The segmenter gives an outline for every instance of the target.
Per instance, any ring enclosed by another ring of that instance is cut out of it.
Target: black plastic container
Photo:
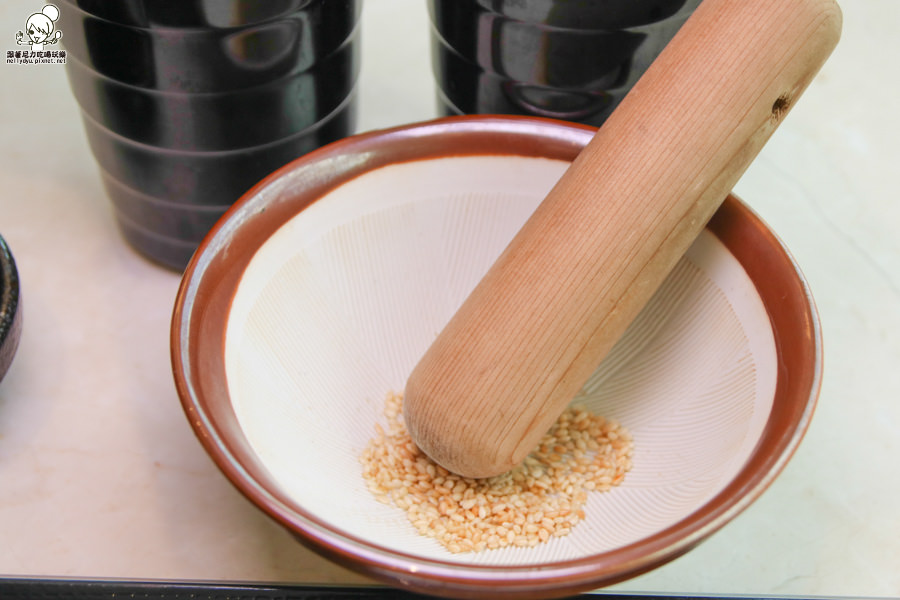
[[[428,0],[432,29],[432,54],[439,110],[445,115],[482,113],[521,114],[555,118],[600,126],[699,4],[701,0]]]
[[[171,268],[183,269],[201,240],[228,207],[259,180],[296,157],[353,132],[356,112],[355,92],[359,69],[359,22],[362,0],[123,0],[60,0],[59,28],[63,33],[70,87],[82,111],[87,136],[124,237],[143,254]]]
[[[0,381],[2,381],[8,370],[15,355],[22,334],[22,316],[20,282],[15,260],[4,238],[0,235]]]

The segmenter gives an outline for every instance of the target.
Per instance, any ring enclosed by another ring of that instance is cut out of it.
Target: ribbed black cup
[[[81,109],[87,137],[123,235],[140,252],[169,267],[182,270],[205,235],[229,206],[263,177],[302,154],[352,133],[355,123],[355,91],[359,68],[359,20],[362,0],[118,0],[59,0],[60,19],[57,25],[67,52],[67,72],[72,92]]]
[[[600,126],[701,1],[697,0],[428,0],[432,29],[432,55],[439,110],[444,114],[502,113],[549,117]]]

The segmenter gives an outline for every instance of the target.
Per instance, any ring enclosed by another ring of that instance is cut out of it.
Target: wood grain
[[[826,60],[840,38],[841,12],[833,0],[705,0],[574,162],[446,326],[412,372],[405,389],[404,416],[413,439],[434,460],[451,471],[473,478],[497,475],[518,464],[546,432],[694,240]]]

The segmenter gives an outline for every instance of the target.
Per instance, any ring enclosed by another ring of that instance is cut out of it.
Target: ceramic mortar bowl
[[[17,268],[14,258],[5,240],[0,235],[0,381],[6,375],[17,349],[21,335],[22,323],[22,317],[20,287]]]
[[[359,457],[383,417],[385,393],[402,390],[409,372],[455,310],[592,135],[589,127],[524,117],[457,117],[346,138],[288,164],[252,189],[213,227],[185,272],[174,310],[171,336],[174,377],[188,420],[216,464],[242,493],[305,544],[334,561],[393,586],[451,597],[546,597],[567,595],[624,580],[682,555],[740,513],[772,483],[796,449],[812,416],[820,385],[821,357],[819,326],[811,294],[791,256],[768,227],[735,196],[729,198],[577,398],[592,411],[621,422],[634,435],[633,467],[619,487],[589,496],[584,519],[571,533],[535,547],[453,554],[413,529],[400,509],[377,502],[364,484]]]

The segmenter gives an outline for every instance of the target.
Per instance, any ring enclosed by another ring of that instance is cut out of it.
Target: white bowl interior
[[[337,530],[390,550],[458,563],[485,565],[531,565],[585,557],[637,541],[676,523],[706,503],[733,479],[753,450],[770,414],[776,379],[776,352],[771,326],[760,296],[739,263],[713,234],[704,231],[576,399],[597,413],[618,420],[634,434],[634,465],[619,488],[590,496],[585,519],[569,535],[532,548],[511,548],[453,555],[435,541],[417,534],[400,509],[376,502],[363,481],[359,457],[381,421],[386,392],[401,391],[415,363],[477,282],[568,166],[564,161],[516,156],[479,156],[421,160],[379,168],[338,187],[282,226],[257,252],[242,277],[228,319],[225,362],[228,388],[237,418],[252,448],[291,500]]]

